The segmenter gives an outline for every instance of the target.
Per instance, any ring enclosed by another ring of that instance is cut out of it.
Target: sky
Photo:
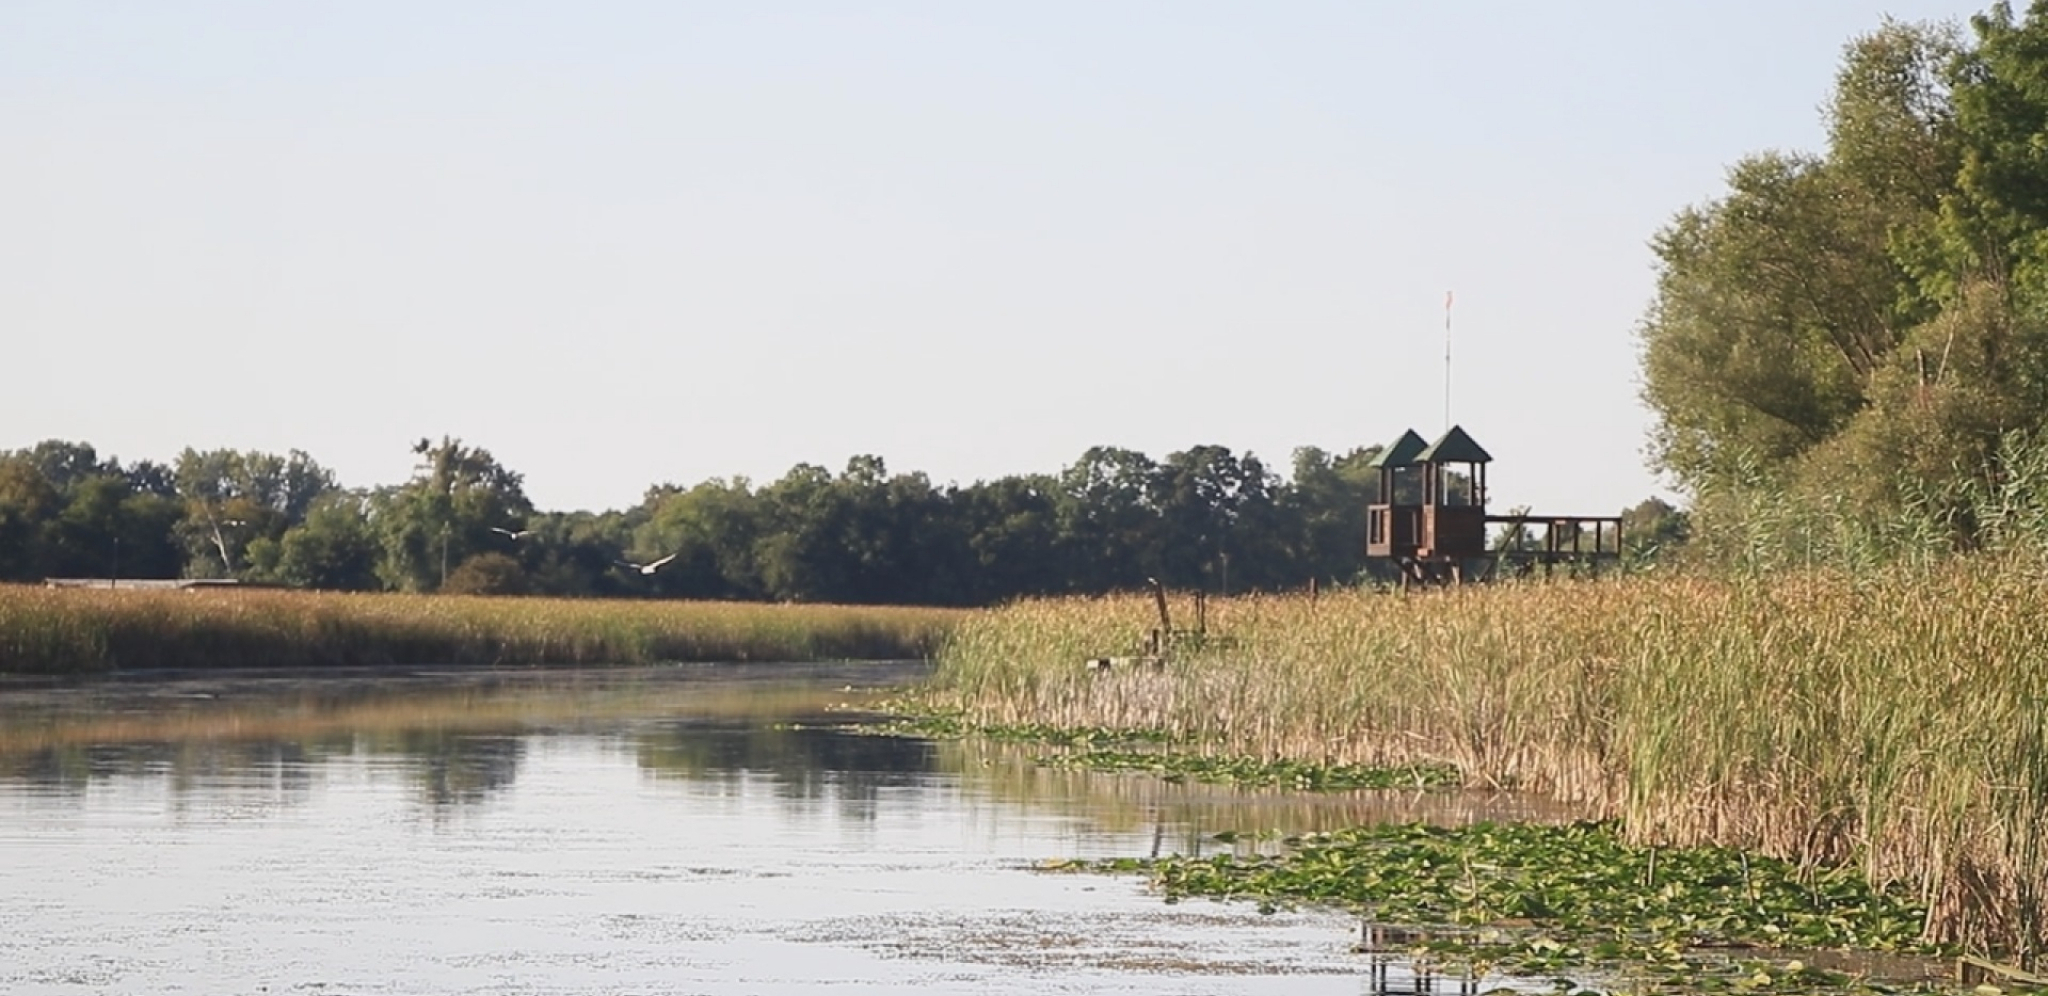
[[[1350,2],[689,2],[5,0],[0,23],[0,450],[66,438],[125,460],[172,460],[184,447],[308,452],[352,487],[403,482],[418,438],[451,436],[493,452],[543,510],[626,508],[653,485],[742,476],[765,484],[804,462],[837,470],[862,453],[945,484],[1059,470],[1099,444],[1150,454],[1221,444],[1284,471],[1301,445],[1336,451],[1444,430],[1447,293],[1453,418],[1492,452],[1492,503],[1557,514],[1607,514],[1669,488],[1647,464],[1635,331],[1654,293],[1653,234],[1680,209],[1718,196],[1728,166],[1757,150],[1822,148],[1821,114],[1844,44],[1883,20],[1964,20],[1982,4],[1838,0]]]

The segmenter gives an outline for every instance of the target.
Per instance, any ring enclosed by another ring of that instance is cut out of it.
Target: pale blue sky
[[[800,461],[837,469],[858,452],[958,483],[1060,468],[1097,443],[1150,453],[1220,443],[1284,469],[1298,444],[1336,450],[1442,428],[1443,299],[1455,289],[1456,419],[1493,451],[1496,503],[1559,513],[1606,513],[1652,494],[1632,332],[1653,290],[1648,239],[1676,210],[1717,195],[1726,166],[1752,150],[1820,147],[1820,115],[1843,44],[1890,14],[1904,20],[1965,18],[1983,5],[1933,2],[1394,2],[340,3],[6,0],[0,13],[0,449],[54,437],[92,441],[105,455],[168,460],[183,446],[307,450],[355,486],[403,480],[417,437],[462,436],[521,472],[543,509],[624,507],[651,484],[736,475],[772,480]]]

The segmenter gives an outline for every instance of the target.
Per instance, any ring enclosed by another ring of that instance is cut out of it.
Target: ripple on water
[[[1378,798],[1315,801],[1035,770],[1028,762],[821,729],[855,669],[839,665],[808,685],[786,668],[661,669],[551,676],[544,672],[179,678],[161,695],[138,681],[111,688],[45,686],[0,704],[0,993],[14,994],[288,992],[321,994],[854,993],[1339,993],[1355,996],[1367,985],[1368,960],[1350,952],[1356,922],[1335,912],[1297,911],[1262,916],[1249,906],[1163,903],[1134,879],[1032,875],[1039,860],[1128,856],[1203,844],[1215,830],[1307,829],[1377,811]]]

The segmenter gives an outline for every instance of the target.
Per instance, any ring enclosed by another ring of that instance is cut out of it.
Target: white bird
[[[490,527],[492,531],[502,534],[516,541],[525,538],[534,534],[534,531],[530,529],[523,529],[515,531],[501,527]]]
[[[643,575],[653,575],[662,567],[677,558],[678,554],[671,554],[657,560],[644,564],[622,561],[615,561],[619,566],[634,570]]]

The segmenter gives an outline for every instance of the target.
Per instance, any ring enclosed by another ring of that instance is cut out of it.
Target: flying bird
[[[619,566],[633,570],[643,575],[653,575],[661,568],[677,558],[678,554],[671,554],[657,560],[644,564],[622,561],[615,561]]]
[[[515,541],[525,538],[534,534],[534,531],[530,529],[523,529],[515,531],[501,527],[490,527],[492,531],[502,534]]]

